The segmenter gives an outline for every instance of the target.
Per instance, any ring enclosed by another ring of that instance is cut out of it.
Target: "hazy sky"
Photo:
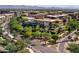
[[[79,5],[79,1],[77,0],[0,0],[0,5]]]

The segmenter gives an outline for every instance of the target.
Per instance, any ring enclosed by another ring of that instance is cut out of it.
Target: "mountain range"
[[[61,9],[59,10],[64,9],[74,9],[79,10],[79,5],[40,5],[42,6],[34,5],[0,5],[0,9]]]

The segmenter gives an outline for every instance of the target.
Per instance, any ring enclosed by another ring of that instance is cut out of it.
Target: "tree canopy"
[[[9,51],[8,52],[12,53],[10,52],[16,52],[17,50],[17,48],[14,43],[8,43],[8,44],[5,49]]]
[[[32,27],[30,26],[31,27],[26,27],[24,28],[25,34],[25,36],[30,37],[32,36]]]
[[[71,52],[75,53],[79,53],[79,44],[69,44],[69,47],[67,49]]]
[[[41,32],[39,31],[35,31],[37,32],[33,32],[33,36],[37,38],[41,37]]]

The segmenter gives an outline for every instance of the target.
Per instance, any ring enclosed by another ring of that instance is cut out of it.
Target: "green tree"
[[[39,31],[40,30],[40,26],[38,24],[35,28],[35,31]]]
[[[21,32],[23,31],[23,26],[19,24],[16,24],[15,27],[15,29]]]
[[[69,44],[69,47],[67,47],[67,51],[68,50],[71,52],[75,53],[79,53],[79,44]]]
[[[58,34],[63,32],[63,29],[62,28],[58,28],[57,32]]]
[[[69,28],[69,26],[67,24],[64,26],[64,28],[67,32]]]
[[[2,27],[0,27],[0,37],[2,34]]]
[[[19,19],[17,17],[13,17],[10,22],[11,26],[13,29],[17,29],[18,31],[22,31],[23,29],[22,25],[20,25],[17,19]]]
[[[33,36],[36,38],[40,38],[41,36],[41,32],[39,31],[35,31],[37,32],[33,32]]]
[[[42,34],[42,38],[43,37],[47,39],[51,39],[52,36],[51,33],[43,32]]]
[[[25,41],[21,40],[17,40],[15,43],[16,46],[18,50],[22,50],[23,48],[27,47],[27,43]]]
[[[30,38],[31,36],[32,38],[32,31],[27,31],[29,32],[25,32],[25,36]]]
[[[30,26],[31,27],[26,27],[24,28],[25,34],[25,36],[30,37],[32,37],[32,27]]]
[[[58,38],[58,34],[53,34],[52,37],[53,40],[56,44],[56,40],[57,41],[59,37]]]
[[[23,22],[27,21],[27,17],[25,16],[21,16]]]
[[[73,19],[67,24],[68,30],[72,31],[78,28],[79,26],[79,21],[75,20],[77,19]]]
[[[10,24],[13,25],[13,24],[17,24],[18,23],[17,18],[18,17],[14,17],[12,18],[11,19]]]
[[[29,27],[25,27],[24,29],[25,33],[27,31],[32,31],[32,27],[30,25]]]
[[[79,28],[79,21],[75,20],[77,19],[74,19],[70,20],[68,24],[65,25],[65,30],[69,31],[70,32],[74,30]]]
[[[14,43],[8,43],[8,44],[5,48],[7,51],[8,49],[8,52],[12,53],[17,51],[17,48]]]
[[[3,45],[7,45],[8,41],[7,43],[7,40],[2,37],[0,37],[0,44]]]
[[[51,33],[43,32],[42,35],[42,37],[45,42],[46,45],[46,41],[47,41],[51,39],[52,39],[52,37]]]
[[[45,27],[45,31],[47,32],[48,31],[48,27]]]

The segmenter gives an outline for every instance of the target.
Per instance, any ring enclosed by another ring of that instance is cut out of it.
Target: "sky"
[[[79,5],[79,1],[77,0],[0,0],[0,5]]]

